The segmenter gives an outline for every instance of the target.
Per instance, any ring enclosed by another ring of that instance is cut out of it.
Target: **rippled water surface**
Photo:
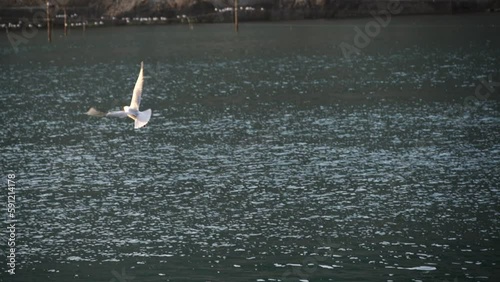
[[[46,44],[43,30],[15,50],[5,37],[0,42],[0,94],[2,101],[0,147],[3,180],[1,203],[5,226],[7,172],[17,174],[16,275],[1,274],[1,281],[430,281],[498,281],[500,274],[499,204],[500,162],[500,36],[500,18],[497,14],[465,16],[397,17],[358,55],[345,59],[339,47],[342,42],[353,42],[355,26],[363,27],[371,19],[243,24],[237,36],[230,25],[195,25],[192,31],[187,26],[123,27],[75,30],[65,39],[57,29],[53,44]],[[104,111],[118,109],[129,102],[141,59],[145,62],[145,83],[142,109],[153,108],[153,117],[147,127],[135,131],[131,120],[93,118],[83,114],[92,106]],[[7,252],[7,232],[4,228],[1,251]],[[485,99],[474,96],[481,83]],[[3,253],[2,271],[8,270]]]

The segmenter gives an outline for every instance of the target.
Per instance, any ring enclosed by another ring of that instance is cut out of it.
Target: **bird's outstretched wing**
[[[151,115],[152,112],[151,109],[148,109],[148,110],[141,112],[139,112],[136,119],[135,118],[135,123],[134,127],[135,129],[140,128],[144,126],[149,122]]]
[[[141,62],[141,66],[138,78],[135,85],[133,92],[132,101],[131,99],[130,109],[137,110],[139,110],[139,108],[141,100],[143,85],[144,78],[143,75],[143,62]]]
[[[126,112],[122,111],[113,111],[106,113],[105,117],[114,117],[125,118],[129,115]]]

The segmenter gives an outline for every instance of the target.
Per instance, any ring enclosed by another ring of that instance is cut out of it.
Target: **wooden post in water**
[[[67,11],[65,6],[64,11],[64,35],[67,36],[67,25],[68,27],[67,18]]]
[[[50,44],[51,40],[51,31],[50,14],[50,1],[48,1],[46,2],[47,10],[46,8],[47,20],[47,31],[48,41]]]
[[[235,11],[234,18],[235,30],[237,33],[239,28],[238,25],[238,0],[235,0]]]
[[[234,17],[235,31],[238,32],[238,0],[233,0],[235,1],[234,8],[235,12],[234,10]]]

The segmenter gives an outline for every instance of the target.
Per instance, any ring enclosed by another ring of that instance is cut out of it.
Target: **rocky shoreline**
[[[52,21],[55,26],[64,26],[64,9],[67,13],[68,25],[75,26],[134,25],[184,23],[192,23],[201,22],[206,23],[229,22],[233,20],[234,0],[92,0],[88,1],[78,0],[50,0],[50,7]],[[479,12],[500,12],[500,0],[420,0],[416,1],[400,0],[239,0],[238,17],[240,21],[268,21],[358,17],[364,17],[384,10],[390,5],[399,5],[402,10],[401,14],[449,14]],[[33,25],[44,26],[46,19],[46,0],[7,0],[0,3],[0,26],[6,28],[19,28],[25,25]]]

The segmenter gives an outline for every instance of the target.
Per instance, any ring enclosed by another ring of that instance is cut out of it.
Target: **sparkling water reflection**
[[[371,281],[416,279],[424,281],[467,280],[481,281],[498,279],[499,218],[500,108],[494,95],[474,112],[462,105],[463,96],[472,95],[479,78],[499,72],[499,38],[476,38],[476,30],[460,36],[470,39],[470,43],[450,50],[447,35],[442,41],[403,46],[386,42],[401,32],[397,21],[362,55],[351,60],[343,59],[335,49],[328,47],[328,32],[350,34],[349,26],[340,31],[330,22],[331,30],[320,29],[308,48],[293,37],[299,33],[281,34],[282,27],[271,24],[245,25],[238,39],[220,30],[227,25],[197,26],[191,34],[184,27],[140,28],[89,31],[85,38],[75,36],[49,47],[32,42],[21,55],[9,54],[8,45],[1,47],[7,56],[1,64],[0,93],[3,99],[4,134],[0,137],[3,172],[13,171],[18,175],[19,229],[18,250],[19,272],[11,281],[112,281],[299,281]],[[91,105],[105,110],[127,105],[141,55],[146,58],[143,108],[153,108],[153,117],[147,127],[136,131],[128,120],[91,119],[83,114]],[[158,42],[147,48],[134,39],[153,37],[179,53],[165,55]],[[275,36],[299,46],[278,49],[286,44],[258,39]],[[186,50],[167,42],[165,38],[177,38],[179,46],[192,46]],[[491,48],[475,49],[486,39]],[[247,44],[246,55],[236,50]],[[114,42],[107,41],[106,34],[113,34]],[[220,53],[227,47],[227,60]],[[401,18],[401,24],[415,19]],[[201,48],[189,45],[195,40]]]

